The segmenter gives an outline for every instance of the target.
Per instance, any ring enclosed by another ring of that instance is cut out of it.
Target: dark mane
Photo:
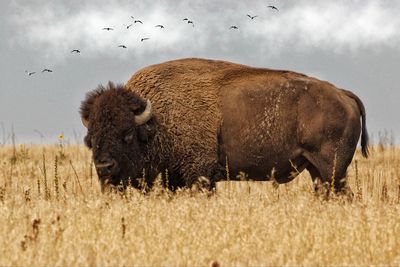
[[[86,92],[85,100],[81,101],[80,112],[81,117],[87,120],[89,119],[89,115],[94,102],[96,98],[104,93],[105,91],[114,89],[119,90],[123,88],[123,86],[119,84],[115,86],[113,82],[109,81],[106,88],[102,85],[100,85],[95,89],[87,93]]]
[[[89,120],[89,116],[91,112],[93,112],[92,108],[94,103],[98,97],[104,94],[109,94],[111,101],[112,96],[121,95],[132,104],[131,108],[136,113],[134,114],[142,112],[145,108],[146,102],[140,98],[137,94],[131,91],[125,89],[124,84],[115,84],[112,82],[110,80],[106,86],[100,85],[95,89],[87,93],[84,101],[81,102],[80,110],[80,114],[83,119]]]

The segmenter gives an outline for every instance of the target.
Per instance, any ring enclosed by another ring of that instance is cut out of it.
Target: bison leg
[[[163,176],[163,185],[166,189],[167,188],[173,192],[175,192],[178,188],[182,188],[185,187],[185,183],[181,176],[181,175],[174,173],[169,173],[165,172]]]
[[[308,172],[309,171],[314,183],[316,191],[319,191],[321,187],[320,184],[321,181],[323,186],[328,192],[332,189],[334,189],[335,193],[346,194],[351,196],[351,189],[347,186],[346,176],[347,168],[351,161],[351,157],[348,156],[348,153],[343,153],[339,150],[329,153],[323,153],[324,150],[316,153],[304,153],[304,156],[309,160],[311,164],[307,168]]]
[[[196,186],[201,189],[210,190],[215,190],[216,186],[216,182],[222,179],[223,173],[224,168],[217,163],[203,164],[186,164],[184,168],[182,168],[184,173],[183,178],[185,182],[186,187],[191,188],[194,186]]]
[[[322,181],[321,176],[318,170],[314,165],[310,163],[307,167],[307,169],[311,176],[312,181],[314,186],[314,190],[317,194],[320,193],[321,189],[321,187]]]
[[[275,175],[274,180],[280,184],[287,183],[291,181],[299,175],[309,164],[309,162],[302,156],[297,156],[297,157],[291,160],[289,160],[290,165],[289,169],[287,169],[282,172],[280,170],[276,170],[277,173]]]

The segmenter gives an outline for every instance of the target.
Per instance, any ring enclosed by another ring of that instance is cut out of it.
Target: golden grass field
[[[61,142],[55,145],[21,145],[0,147],[0,266],[224,266],[261,266],[295,265],[310,266],[400,265],[400,148],[373,147],[370,159],[363,159],[358,152],[348,170],[349,181],[356,198],[351,202],[343,198],[332,196],[327,200],[315,195],[309,174],[305,172],[289,184],[277,186],[270,182],[263,183],[247,182],[225,182],[217,184],[217,193],[210,197],[204,194],[187,191],[181,191],[174,194],[157,187],[150,193],[145,195],[132,189],[123,193],[102,194],[91,161],[91,152],[82,145],[66,145]]]

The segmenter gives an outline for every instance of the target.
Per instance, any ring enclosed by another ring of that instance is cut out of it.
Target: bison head
[[[151,135],[151,128],[149,125],[152,117],[151,110],[151,102],[141,99],[136,93],[126,90],[123,86],[119,85],[116,86],[110,82],[107,87],[100,86],[95,90],[86,94],[86,99],[82,102],[80,110],[82,122],[88,131],[84,141],[87,147],[91,148],[93,155],[93,159],[99,179],[103,190],[105,185],[111,184],[112,185],[127,184],[130,178],[132,185],[137,186],[138,182],[137,178],[142,176],[142,171],[145,167],[146,155],[146,146]]]

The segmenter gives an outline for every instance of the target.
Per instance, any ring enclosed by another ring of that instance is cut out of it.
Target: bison
[[[94,162],[102,188],[107,185],[129,184],[137,188],[152,186],[158,174],[163,173],[163,184],[172,190],[182,187],[190,187],[199,181],[199,177],[208,177],[209,188],[214,188],[215,182],[228,178],[233,179],[242,171],[252,180],[273,180],[279,183],[287,183],[306,168],[313,180],[334,186],[335,192],[347,192],[346,171],[353,158],[360,135],[362,155],[368,157],[368,139],[365,109],[360,99],[350,91],[338,88],[328,82],[290,71],[251,67],[224,61],[191,58],[171,61],[146,67],[135,73],[125,85],[116,85],[110,82],[88,93],[80,108],[81,119],[88,131],[83,141],[92,150]]]

